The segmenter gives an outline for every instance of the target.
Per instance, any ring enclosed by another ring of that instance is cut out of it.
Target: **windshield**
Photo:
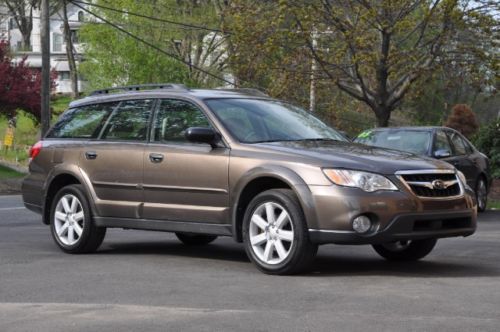
[[[397,130],[375,131],[368,130],[360,134],[355,140],[355,142],[373,146],[394,149],[421,155],[427,154],[429,148],[431,137],[431,133],[427,131],[405,130]]]
[[[255,143],[279,141],[322,140],[328,140],[347,141],[342,135],[315,117],[300,108],[279,101],[252,99],[209,99],[206,103],[229,131],[234,136],[242,143]]]

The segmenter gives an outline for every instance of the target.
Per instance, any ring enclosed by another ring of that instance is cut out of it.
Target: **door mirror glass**
[[[189,127],[185,132],[185,136],[188,141],[195,143],[205,143],[209,144],[213,147],[216,147],[217,135],[215,131],[211,128],[203,127]]]
[[[434,152],[434,157],[437,158],[444,158],[449,157],[451,156],[451,152],[449,150],[445,149],[439,149]]]

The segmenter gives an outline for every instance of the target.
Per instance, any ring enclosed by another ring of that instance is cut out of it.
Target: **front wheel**
[[[426,239],[424,240],[405,240],[392,242],[379,245],[373,245],[374,250],[381,256],[388,260],[399,261],[415,261],[420,259],[428,255],[433,249],[437,243],[437,239]]]
[[[268,274],[294,274],[305,270],[313,260],[316,254],[318,246],[310,242],[304,215],[299,202],[294,192],[286,189],[272,189],[264,192],[256,196],[250,203],[246,211],[243,223],[243,236],[246,253],[259,270]]]
[[[51,233],[57,245],[65,252],[74,254],[81,253],[87,253],[95,251],[101,244],[105,236],[106,228],[94,226],[89,205],[84,189],[81,185],[70,185],[61,189],[56,195],[52,203],[50,217],[50,223]]]
[[[476,185],[476,191],[475,189],[477,202],[478,210],[479,212],[483,212],[486,210],[487,202],[487,188],[485,180],[481,177],[478,181]]]

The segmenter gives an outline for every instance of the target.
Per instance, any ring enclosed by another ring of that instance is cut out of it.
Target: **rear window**
[[[427,131],[403,130],[372,131],[370,130],[362,133],[356,138],[356,142],[368,145],[399,150],[421,155],[425,155],[428,151],[431,138],[431,133]]]
[[[107,119],[113,110],[119,103],[112,103],[98,104],[69,109],[61,115],[58,121],[53,127],[47,136],[47,138],[85,138],[89,139],[98,137],[99,133]]]

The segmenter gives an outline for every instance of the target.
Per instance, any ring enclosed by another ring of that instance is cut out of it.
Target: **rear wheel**
[[[191,233],[182,233],[179,232],[175,233],[178,239],[185,244],[194,246],[197,245],[206,245],[214,241],[217,237],[218,236],[212,235],[195,234]]]
[[[61,189],[56,195],[51,207],[50,222],[51,233],[57,245],[64,251],[68,253],[87,253],[95,251],[101,244],[105,236],[106,228],[98,227],[93,223],[88,201],[81,185],[70,185]]]
[[[310,242],[304,216],[298,200],[293,190],[279,189],[272,189],[258,195],[250,202],[245,215],[243,227],[243,238],[247,254],[254,264],[263,272],[269,274],[294,274],[305,270],[313,260],[316,254],[318,246]]]
[[[381,256],[388,260],[401,261],[413,261],[418,260],[428,255],[433,249],[436,244],[437,239],[427,239],[423,240],[409,240],[397,241],[383,244],[379,245],[373,245],[374,250]]]
[[[486,210],[487,202],[487,187],[486,182],[483,177],[480,177],[477,182],[475,193],[476,191],[476,195],[478,210],[480,212],[482,212]]]

